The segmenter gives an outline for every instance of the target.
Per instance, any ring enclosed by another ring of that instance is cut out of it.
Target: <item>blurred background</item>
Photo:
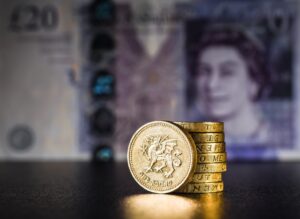
[[[224,121],[228,155],[230,160],[300,160],[300,125],[299,46],[299,1],[269,0],[236,0],[232,1],[202,0],[90,0],[1,0],[0,39],[0,160],[57,160],[68,159],[108,161],[115,160],[125,160],[129,140],[137,128],[147,122],[154,120],[197,121]]]

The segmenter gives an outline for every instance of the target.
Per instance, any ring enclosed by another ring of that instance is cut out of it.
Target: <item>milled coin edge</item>
[[[179,121],[172,121],[172,123],[177,125],[189,132],[193,132],[208,133],[213,133],[224,132],[224,122],[218,121],[214,122],[206,121],[197,122]],[[206,130],[202,127],[206,125],[217,125],[219,128],[216,130]]]

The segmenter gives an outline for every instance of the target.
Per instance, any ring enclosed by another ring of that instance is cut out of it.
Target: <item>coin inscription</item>
[[[222,163],[226,162],[226,153],[217,153],[201,154],[202,153],[198,154],[198,163]]]
[[[190,133],[196,144],[197,143],[213,143],[224,142],[224,133]]]
[[[222,181],[222,174],[220,173],[195,173],[193,176],[193,178],[191,182],[193,183],[210,182],[218,182]]]
[[[196,145],[198,154],[199,153],[205,154],[208,153],[216,153],[225,152],[225,144],[224,142],[222,143],[197,143]]]
[[[227,169],[227,164],[225,163],[213,163],[203,164],[199,163],[201,164],[197,164],[197,166],[195,170],[195,173],[212,173],[225,172]]]
[[[178,190],[178,192],[187,193],[205,193],[216,192],[220,192],[224,190],[224,183],[222,182],[214,182],[212,183],[190,183],[188,184],[184,187]]]
[[[173,122],[178,125],[184,129],[189,132],[210,132],[224,132],[224,123],[222,122]]]
[[[131,174],[138,184],[149,191],[159,193],[166,193],[174,191],[189,181],[193,175],[196,164],[196,155],[197,157],[196,147],[191,137],[185,132],[175,125],[171,123],[163,121],[155,121],[146,124],[135,132],[129,144],[128,151],[128,163]]]

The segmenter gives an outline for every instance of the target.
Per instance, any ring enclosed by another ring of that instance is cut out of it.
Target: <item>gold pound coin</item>
[[[196,144],[196,148],[198,153],[216,153],[225,152],[225,144],[224,142],[222,143],[198,143]]]
[[[189,183],[195,183],[212,182],[218,182],[222,181],[222,174],[220,173],[195,173],[193,176],[192,181]]]
[[[190,133],[196,144],[197,143],[215,143],[224,142],[224,133],[197,133],[193,132],[195,133]]]
[[[197,161],[199,163],[222,163],[226,162],[226,153],[215,153],[203,154],[199,154],[198,152]]]
[[[225,163],[213,163],[211,164],[197,164],[196,166],[195,173],[215,173],[226,172],[227,168],[227,164]]]
[[[178,192],[185,193],[208,193],[217,192],[221,192],[224,190],[224,186],[223,182],[217,182],[213,183],[189,183],[184,187],[179,189]]]
[[[173,122],[183,128],[185,130],[189,132],[223,132],[224,130],[224,123],[222,122]]]
[[[188,182],[193,175],[196,165],[196,155],[197,157],[196,147],[190,135],[172,123],[163,121],[154,121],[144,125],[136,131],[131,139],[129,144],[127,158],[130,171],[133,177],[139,185],[150,192],[159,193],[168,193],[176,190]]]

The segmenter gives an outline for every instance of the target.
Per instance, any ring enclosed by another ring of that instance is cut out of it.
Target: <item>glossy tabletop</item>
[[[229,163],[228,172],[224,174],[225,192],[208,195],[185,195],[173,194],[165,195],[151,194],[145,191],[136,184],[130,174],[126,163],[95,164],[87,162],[39,162],[21,163],[1,162],[0,167],[0,218],[87,218],[173,218],[203,218],[212,219],[231,218],[300,218],[300,163]]]

